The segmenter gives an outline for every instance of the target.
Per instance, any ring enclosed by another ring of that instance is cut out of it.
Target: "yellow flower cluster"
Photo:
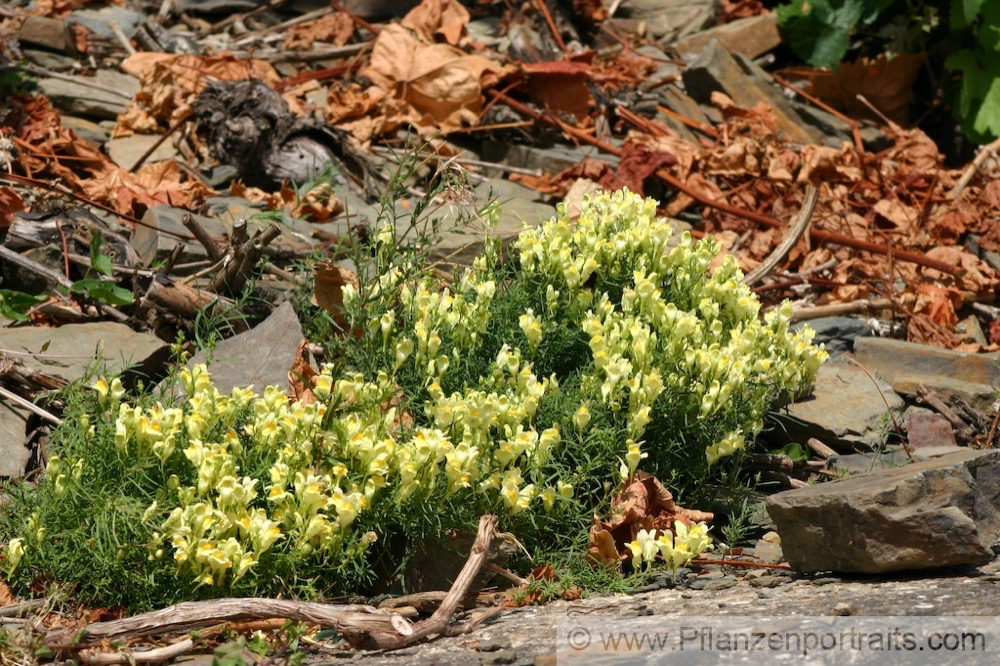
[[[538,380],[517,352],[504,348],[497,357],[489,391],[444,394],[432,376],[426,408],[432,423],[406,432],[399,426],[397,408],[388,406],[397,390],[393,377],[383,371],[373,383],[352,372],[335,381],[328,366],[316,379],[314,392],[320,400],[309,404],[291,400],[276,387],[267,387],[260,396],[243,387],[221,396],[204,365],[180,371],[180,381],[188,395],[179,407],[120,405],[115,425],[115,441],[122,455],[148,456],[162,464],[185,459],[191,472],[186,485],[176,473],[167,480],[167,495],[148,507],[144,519],[155,527],[150,558],[160,558],[171,552],[180,572],[205,585],[232,585],[248,573],[275,546],[298,556],[327,556],[345,551],[357,556],[376,540],[375,532],[349,538],[355,520],[379,502],[400,503],[441,490],[444,496],[460,492],[480,495],[513,515],[538,502],[546,512],[573,496],[573,485],[563,482],[540,486],[525,481],[524,475],[543,466],[561,440],[557,427],[536,431],[531,425],[540,397],[555,384],[553,379]],[[57,486],[66,480],[65,464],[54,458],[48,469]],[[247,476],[243,468],[251,461],[269,460],[266,475]],[[433,332],[425,338],[425,357],[434,363],[434,372],[444,371],[431,352]]]
[[[547,318],[565,325],[577,323],[588,337],[601,399],[614,410],[624,410],[629,438],[624,443],[623,472],[630,475],[643,455],[641,443],[655,403],[664,390],[697,404],[697,418],[713,419],[739,408],[750,427],[735,429],[705,449],[709,464],[744,447],[746,438],[758,435],[768,400],[778,391],[798,392],[809,386],[827,353],[811,344],[811,328],[789,334],[790,305],[786,304],[758,321],[759,303],[744,283],[735,259],[726,255],[711,272],[709,268],[720,249],[711,239],[695,243],[687,232],[670,248],[672,230],[667,220],[655,218],[655,202],[625,191],[602,193],[585,200],[579,220],[571,222],[563,205],[554,218],[534,229],[524,229],[516,243],[523,271],[547,281]],[[532,349],[547,323],[529,311],[521,320]],[[579,412],[578,427],[586,423],[588,411]],[[610,291],[617,286],[621,295],[613,301]]]
[[[632,565],[637,572],[644,566],[651,565],[659,553],[671,571],[675,571],[705,551],[710,550],[712,541],[705,523],[701,522],[690,527],[681,521],[675,521],[673,531],[666,530],[657,535],[657,530],[639,530],[634,540],[627,545],[633,554]]]

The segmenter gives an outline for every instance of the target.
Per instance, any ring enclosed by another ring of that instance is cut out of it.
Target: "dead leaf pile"
[[[589,533],[589,546],[586,558],[595,565],[621,567],[621,563],[632,556],[627,544],[634,540],[639,531],[655,529],[661,531],[672,530],[675,521],[690,524],[700,522],[709,522],[715,517],[712,513],[682,508],[675,504],[671,494],[658,479],[647,473],[638,470],[612,498],[609,517],[605,520],[596,515]]]

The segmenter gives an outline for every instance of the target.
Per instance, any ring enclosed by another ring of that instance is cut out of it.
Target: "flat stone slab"
[[[158,135],[151,135],[136,134],[126,137],[113,138],[107,141],[106,148],[108,154],[117,165],[125,169],[131,169],[141,156],[162,138]],[[177,156],[177,150],[168,139],[160,144],[146,160],[147,164],[166,160]]]
[[[213,382],[220,393],[227,394],[236,386],[252,386],[259,393],[268,385],[279,385],[284,391],[288,385],[288,373],[294,364],[296,348],[304,335],[291,302],[285,302],[278,307],[262,322],[253,329],[219,342],[213,350],[203,350],[189,360],[186,367],[208,362]]]
[[[915,396],[922,385],[934,391],[943,399],[960,398],[984,413],[990,413],[992,403],[996,398],[996,391],[1000,384],[1000,353],[975,354],[949,350],[892,339],[870,337],[855,340],[855,358],[869,370],[888,382],[896,392],[909,396]]]
[[[926,461],[780,493],[765,499],[765,506],[777,526],[786,559],[795,570],[805,572],[832,571],[872,573],[984,564],[994,558],[992,547],[1000,537],[1000,451],[967,449]]]
[[[722,46],[732,52],[740,53],[751,58],[755,58],[780,45],[782,40],[777,27],[774,13],[767,12],[758,15],[735,20],[686,37],[672,45],[683,57],[694,57],[713,39],[717,39]]]
[[[47,373],[71,382],[81,379],[89,368],[94,365],[98,349],[102,350],[101,359],[110,375],[125,372],[140,376],[156,375],[169,355],[169,345],[153,335],[134,331],[126,325],[114,322],[97,322],[95,323],[69,324],[57,328],[33,327],[3,328],[0,337],[4,348],[24,353],[18,357],[27,368]]]
[[[16,478],[22,475],[30,458],[31,451],[25,444],[28,412],[15,407],[7,402],[4,398],[0,398],[0,478]]]
[[[46,96],[50,98],[56,107],[77,116],[102,120],[115,120],[117,116],[125,111],[127,105],[139,88],[139,82],[136,77],[111,70],[98,70],[92,80],[99,88],[61,79],[51,78],[39,78],[38,86]],[[112,94],[104,89],[121,91],[122,95]]]
[[[893,428],[889,412],[899,421],[904,405],[903,401],[888,384],[871,378],[861,369],[844,361],[831,360],[820,368],[811,394],[788,406],[775,415],[781,426],[774,434],[801,443],[814,436],[833,448],[851,450],[861,447],[872,447],[882,445]]]

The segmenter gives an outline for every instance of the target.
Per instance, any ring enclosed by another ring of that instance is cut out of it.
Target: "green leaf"
[[[45,301],[46,297],[43,295],[33,295],[16,291],[4,289],[0,289],[0,316],[10,320],[19,322],[27,320],[27,312],[34,306]]]
[[[809,460],[811,455],[797,442],[791,442],[783,447],[780,452],[786,455],[794,462]]]
[[[949,57],[945,63],[947,70],[961,72],[961,84],[957,104],[953,110],[957,118],[961,121],[966,132],[975,140],[986,140],[990,137],[1000,136],[1000,63],[994,55],[980,51],[962,50]]]
[[[984,135],[1000,136],[1000,77],[994,76],[990,82],[986,93],[973,118],[973,128],[976,133]]]
[[[100,231],[95,231],[89,249],[91,267],[99,273],[108,276],[112,275],[112,263],[110,257],[102,253],[101,249],[104,244],[104,238]]]
[[[862,0],[799,0],[776,8],[778,24],[793,51],[814,67],[827,67],[834,68],[841,62],[849,47],[851,33],[863,18],[870,23],[877,15],[882,1]]]
[[[72,293],[80,294],[92,299],[100,301],[109,305],[126,305],[134,302],[134,296],[131,292],[108,281],[97,279],[82,279],[73,283],[71,289]]]
[[[952,0],[950,19],[950,23],[953,30],[967,27],[974,22],[980,9],[986,0]]]

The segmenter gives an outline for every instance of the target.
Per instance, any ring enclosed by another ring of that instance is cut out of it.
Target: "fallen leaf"
[[[844,142],[839,150],[830,146],[810,145],[802,146],[800,155],[801,161],[801,168],[796,180],[800,183],[811,183],[817,186],[825,182],[856,182],[861,180],[862,172],[857,154],[849,143]]]
[[[547,562],[543,566],[535,567],[531,572],[528,578],[535,580],[556,580],[557,578],[555,571],[551,563]]]
[[[624,146],[613,178],[605,179],[607,189],[616,190],[626,187],[630,190],[645,196],[644,181],[661,168],[672,165],[677,163],[677,159],[670,153],[658,151],[649,144],[645,143],[635,143],[627,141]]]
[[[200,181],[192,178],[178,167],[176,160],[172,159],[144,165],[134,174],[109,163],[99,170],[95,170],[92,178],[81,180],[79,184],[84,194],[96,200],[110,203],[119,212],[141,217],[149,207],[160,204],[191,209],[199,208],[206,198],[216,193]]]
[[[917,288],[918,297],[915,311],[926,315],[937,324],[945,328],[952,329],[958,324],[958,318],[956,309],[962,305],[962,298],[960,292],[953,288],[944,288],[935,284],[919,284]]]
[[[336,12],[305,23],[298,24],[289,29],[284,42],[284,48],[291,50],[307,50],[312,48],[314,42],[322,42],[340,46],[348,44],[352,39],[355,28],[354,22],[346,12]]]
[[[283,182],[278,192],[271,193],[255,187],[248,187],[240,181],[236,181],[230,187],[231,196],[242,197],[254,202],[264,202],[269,210],[285,212],[294,217],[299,217],[311,222],[323,222],[334,218],[344,211],[344,203],[334,195],[331,183],[322,183],[301,197],[287,181]]]
[[[289,397],[305,404],[312,404],[318,400],[312,390],[314,379],[319,375],[318,371],[311,367],[309,361],[308,340],[303,338],[297,346],[292,368],[288,371],[289,391]]]
[[[609,517],[604,521],[596,514],[589,535],[589,547],[586,557],[589,562],[600,564],[619,563],[631,555],[627,545],[633,540],[640,529],[655,529],[661,531],[673,529],[675,521],[690,524],[703,521],[710,522],[715,516],[711,513],[679,507],[673,501],[672,494],[654,476],[638,470],[631,479],[624,483],[622,488],[612,496]]]
[[[381,131],[389,131],[403,124],[410,124],[423,135],[447,133],[474,123],[483,105],[480,77],[486,71],[500,72],[503,68],[496,62],[481,55],[469,55],[448,44],[424,44],[399,24],[391,24],[382,30],[375,40],[369,63],[361,72],[383,91],[382,110],[386,117]]]
[[[589,23],[599,23],[608,18],[608,10],[605,6],[603,0],[572,0],[573,9],[577,16],[582,18]]]
[[[901,125],[906,125],[909,120],[908,108],[913,99],[913,85],[924,59],[922,54],[902,53],[889,58],[881,54],[875,58],[860,57],[857,61],[841,63],[835,71],[816,69],[805,70],[797,69],[784,73],[791,79],[803,79],[809,82],[808,92],[841,111],[851,118],[881,120],[881,118],[857,98],[862,95],[887,118]]]
[[[0,186],[0,228],[8,226],[13,218],[14,214],[20,211],[24,210],[24,203],[20,196],[12,189]]]
[[[349,323],[343,312],[343,289],[347,284],[357,288],[359,284],[357,276],[354,272],[337,266],[331,262],[316,262],[314,269],[314,277],[315,283],[312,303],[328,311],[342,330],[346,330]],[[356,337],[360,337],[361,333],[360,329],[356,329],[353,333]]]
[[[471,17],[467,9],[455,0],[423,0],[420,4],[410,11],[401,21],[402,26],[414,31],[428,43],[433,43],[440,40],[453,46],[459,45]]]

